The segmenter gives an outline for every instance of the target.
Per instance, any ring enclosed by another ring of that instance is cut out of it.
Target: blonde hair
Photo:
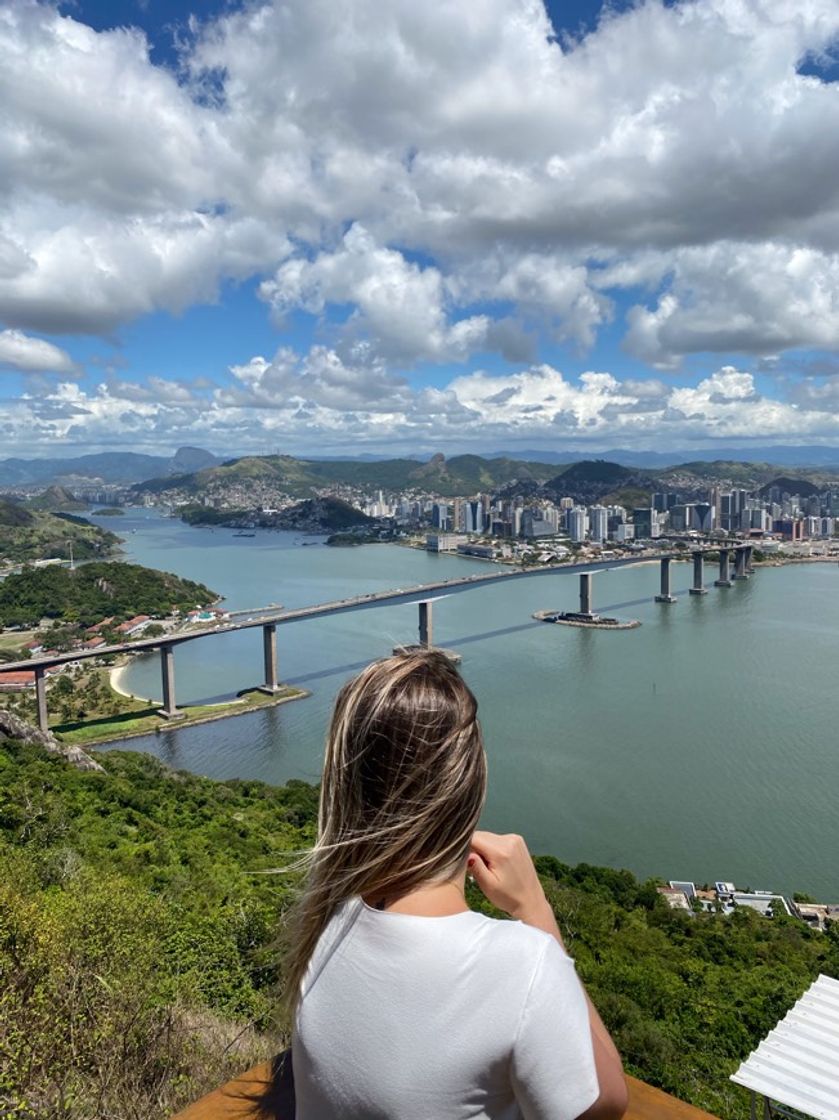
[[[291,924],[285,990],[287,1005],[295,1008],[305,972],[319,937],[338,906],[353,896],[393,900],[428,882],[451,877],[465,858],[483,806],[486,786],[486,764],[476,700],[448,658],[438,652],[419,649],[374,662],[340,689],[328,734],[320,798],[318,840],[307,858],[308,876]]]

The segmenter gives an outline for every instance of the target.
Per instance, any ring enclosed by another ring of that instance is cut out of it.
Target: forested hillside
[[[284,1038],[275,989],[281,972],[281,931],[294,877],[253,873],[289,865],[291,853],[312,842],[317,791],[299,782],[277,789],[252,781],[218,782],[169,770],[147,755],[101,753],[105,773],[81,772],[32,748],[6,742],[0,751],[0,1109],[41,1120],[163,1119],[178,1107],[279,1047]],[[765,920],[746,910],[732,916],[693,916],[667,909],[651,884],[640,884],[631,874],[583,865],[573,868],[547,856],[536,861],[578,967],[622,1050],[629,1071],[725,1118],[746,1118],[748,1101],[726,1078],[820,970],[839,977],[839,931],[818,935],[792,919]]]
[[[115,562],[92,562],[74,570],[58,567],[28,569],[9,576],[0,583],[0,626],[36,626],[42,618],[57,619],[84,627],[96,624],[106,617],[113,617],[116,623],[138,613],[162,618],[175,608],[186,610],[213,602],[218,596],[202,584],[138,565]]]
[[[448,458],[436,454],[425,464],[407,458],[371,462],[359,460],[331,461],[304,460],[282,455],[235,459],[191,474],[146,482],[134,488],[137,494],[165,494],[175,491],[185,495],[217,494],[242,492],[242,488],[259,484],[273,486],[292,497],[307,498],[324,489],[340,487],[399,490],[424,490],[452,496],[493,489],[515,479],[544,480],[557,473],[557,467],[542,463],[528,463],[507,459],[485,459],[470,454]]]
[[[74,558],[78,560],[110,556],[116,549],[120,541],[116,535],[71,514],[49,511],[31,510],[20,503],[0,497],[0,566],[3,562],[18,563],[54,557],[69,559],[71,547]]]

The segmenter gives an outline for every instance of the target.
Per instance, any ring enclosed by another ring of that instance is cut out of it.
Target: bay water
[[[467,590],[434,604],[434,642],[462,653],[462,673],[478,697],[491,770],[484,827],[524,833],[533,851],[674,879],[733,880],[742,887],[809,892],[823,901],[839,901],[839,564],[816,564],[759,569],[751,579],[724,590],[711,587],[715,570],[707,566],[709,595],[689,597],[690,564],[673,564],[674,605],[655,604],[659,566],[650,564],[599,573],[593,579],[595,608],[643,623],[637,630],[607,632],[548,625],[531,619],[535,609],[577,607],[578,579],[569,573]],[[311,691],[308,698],[235,718],[153,734],[108,746],[150,752],[176,767],[217,778],[318,779],[327,722],[337,689],[365,663],[417,638],[417,606],[393,605],[359,613],[291,623],[277,628],[281,679]],[[488,570],[483,562],[384,545],[330,549],[321,539],[273,531],[237,539],[230,530],[191,528],[153,511],[136,509],[112,526],[126,538],[127,559],[201,581],[224,596],[227,608],[247,610],[278,602],[289,608]],[[188,643],[175,651],[178,702],[225,699],[262,679],[261,630],[255,630]],[[132,662],[123,685],[141,697],[160,698],[159,658],[149,654]]]

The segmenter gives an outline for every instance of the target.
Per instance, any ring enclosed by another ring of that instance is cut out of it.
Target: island
[[[278,529],[321,534],[368,528],[376,524],[375,520],[343,499],[328,496],[301,500],[279,509],[249,508],[216,509],[200,505],[186,505],[179,510],[181,519],[190,525],[207,526],[223,526],[236,529]]]

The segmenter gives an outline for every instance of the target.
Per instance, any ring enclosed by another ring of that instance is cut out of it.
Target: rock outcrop
[[[60,743],[51,732],[44,732],[8,711],[0,709],[0,734],[17,741],[41,747],[48,753],[62,757],[70,764],[81,770],[96,771],[103,771],[103,767],[79,747]]]

